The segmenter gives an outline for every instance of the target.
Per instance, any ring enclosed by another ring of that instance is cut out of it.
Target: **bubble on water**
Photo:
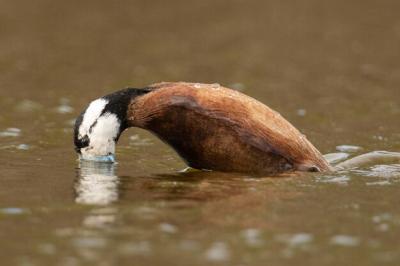
[[[338,145],[340,146],[336,146],[336,149],[341,152],[352,153],[358,152],[362,150],[363,148],[358,146],[350,145]]]
[[[333,236],[330,240],[330,243],[336,245],[341,246],[352,247],[357,246],[360,244],[360,240],[356,237],[348,235],[335,235],[337,236]]]
[[[385,223],[381,224],[379,224],[376,228],[378,231],[385,232],[389,230],[389,225]]]
[[[387,179],[398,178],[400,178],[400,164],[392,164],[390,165],[378,165],[374,166],[367,170],[358,170],[354,171],[355,173],[360,174],[364,176],[375,177],[379,177]]]
[[[289,246],[293,247],[308,244],[312,242],[314,237],[311,234],[307,233],[296,233],[298,234],[288,235],[279,235],[275,238],[279,241],[284,242],[286,242]]]
[[[88,227],[99,228],[104,227],[115,222],[116,218],[115,215],[111,214],[107,215],[90,215],[85,218],[83,222],[84,226]]]
[[[18,264],[20,266],[35,266],[38,264],[33,263],[31,258],[29,257],[24,256],[20,256],[17,258]]]
[[[260,246],[263,244],[263,240],[261,238],[261,234],[260,230],[250,228],[252,229],[246,229],[242,231],[241,230],[241,235],[245,240],[246,243],[250,246]]]
[[[102,248],[106,246],[107,242],[107,240],[103,238],[97,237],[91,237],[88,236],[84,237],[79,237],[72,240],[74,246],[81,248]]]
[[[130,142],[131,141],[136,141],[140,139],[140,136],[136,134],[129,137]]]
[[[376,185],[380,186],[391,185],[391,182],[387,180],[382,180],[384,181],[367,182],[366,185],[369,186],[376,186]]]
[[[373,139],[381,141],[385,141],[388,139],[380,135],[376,135],[372,137],[374,138]]]
[[[75,230],[71,228],[60,228],[55,230],[55,235],[59,237],[69,237],[74,235],[75,234]]]
[[[119,252],[124,255],[148,255],[151,251],[151,247],[149,242],[145,241],[141,241],[139,242],[131,242],[122,244],[118,249]]]
[[[367,242],[368,247],[375,248],[379,248],[381,246],[381,242],[375,239],[369,239]]]
[[[8,208],[4,208],[0,209],[0,213],[6,214],[9,215],[17,215],[22,214],[26,212],[24,209],[15,207],[6,207]]]
[[[390,213],[383,213],[381,214],[375,215],[372,217],[372,221],[375,223],[387,222],[388,221],[392,220],[392,216],[393,217]]]
[[[340,185],[348,185],[349,180],[350,182],[350,177],[345,175],[341,175],[339,176],[327,176],[319,177],[318,180],[319,182],[326,183],[332,183]]]
[[[73,112],[73,108],[71,106],[65,105],[61,105],[57,107],[57,112],[61,114],[71,113]]]
[[[75,257],[69,256],[68,257],[60,258],[60,264],[58,265],[67,266],[77,266],[81,265],[80,261],[81,260]]]
[[[245,85],[242,83],[234,83],[229,86],[229,87],[235,90],[240,91],[244,91],[245,89]]]
[[[13,128],[8,128],[5,130],[0,132],[0,137],[16,137],[20,136],[21,132],[22,131],[18,128],[15,128],[11,127]]]
[[[360,205],[356,203],[351,203],[343,205],[345,206],[345,208],[353,209],[354,210],[358,210],[360,209]]]
[[[214,83],[210,85],[212,87],[210,88],[218,89],[222,86],[218,83]]]
[[[55,248],[54,244],[48,243],[43,243],[45,244],[40,244],[38,247],[39,252],[44,253],[42,254],[52,255],[56,253],[56,246]]]
[[[309,243],[313,240],[313,236],[310,234],[304,233],[300,233],[292,236],[289,240],[289,244],[293,246],[301,245]]]
[[[145,206],[140,206],[142,207],[135,208],[134,212],[140,219],[151,220],[155,219],[157,215],[158,212],[156,208],[153,208]]]
[[[200,248],[200,244],[197,242],[193,240],[182,240],[179,245],[182,250],[192,251],[197,250]]]
[[[74,126],[76,121],[76,119],[69,119],[71,120],[67,120],[65,123],[70,126]]]
[[[376,260],[383,262],[387,262],[398,261],[399,255],[400,254],[396,251],[387,251],[383,252],[379,252],[374,254],[375,261]]]
[[[167,223],[161,223],[159,226],[159,230],[165,233],[167,233],[172,234],[177,232],[178,230],[179,229],[175,226],[171,224]]]
[[[137,134],[136,134],[129,137],[130,143],[131,145],[136,146],[149,146],[153,144],[152,140],[148,138],[142,138]]]
[[[230,251],[227,245],[228,244],[226,244],[222,242],[214,242],[210,248],[206,251],[205,255],[207,260],[219,262],[222,261],[226,261],[230,259]]]
[[[374,177],[375,180],[370,180],[369,182],[365,182],[367,186],[385,186],[400,182],[400,164],[391,164],[387,165],[378,165],[368,168],[370,169],[364,170],[354,170],[353,172],[359,175],[366,177]]]
[[[29,150],[30,148],[31,147],[27,144],[19,144],[17,147],[17,149],[22,150]]]
[[[296,111],[297,115],[302,117],[306,115],[306,113],[307,113],[305,109],[299,109]]]
[[[64,98],[60,99],[60,104],[56,109],[57,112],[61,114],[63,114],[72,113],[74,109],[69,105],[69,100],[67,98]]]
[[[17,111],[26,112],[31,112],[36,111],[42,108],[42,105],[38,103],[28,99],[25,99],[18,103],[17,103],[16,107],[15,107]]]
[[[76,250],[78,252],[80,257],[87,261],[93,261],[98,260],[99,254],[99,252],[92,248],[80,248]]]

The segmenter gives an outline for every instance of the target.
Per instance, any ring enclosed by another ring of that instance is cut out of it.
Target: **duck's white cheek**
[[[116,138],[119,132],[120,128],[120,122],[116,115],[114,114],[107,113],[97,119],[97,121],[90,134],[90,138],[92,139],[113,140]]]

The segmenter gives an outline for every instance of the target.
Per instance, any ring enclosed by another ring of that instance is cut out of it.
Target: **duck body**
[[[83,160],[89,160],[114,162],[115,146],[122,132],[129,127],[139,127],[150,131],[172,147],[185,161],[189,166],[199,169],[233,172],[272,174],[291,171],[328,171],[333,169],[317,149],[293,126],[279,114],[260,102],[240,92],[223,87],[217,84],[208,84],[177,82],[164,82],[151,85],[145,88],[129,88],[115,92],[92,101],[76,120],[74,134],[75,149]]]
[[[331,167],[318,150],[293,126],[279,114],[260,102],[240,92],[223,87],[217,84],[206,84],[178,82],[174,83],[164,82],[151,85],[146,89],[147,93],[132,98],[126,110],[127,127],[133,126],[149,130],[169,145],[193,168],[222,171],[270,174],[292,171],[329,171]]]

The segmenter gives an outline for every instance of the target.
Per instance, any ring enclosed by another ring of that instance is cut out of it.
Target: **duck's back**
[[[275,173],[289,170],[316,171],[330,170],[329,165],[315,147],[295,128],[279,114],[260,102],[244,94],[221,86],[217,84],[179,83],[161,83],[150,86],[152,91],[147,94],[136,99],[131,103],[128,114],[132,126],[137,126],[150,130],[175,149],[192,168],[240,172]]]

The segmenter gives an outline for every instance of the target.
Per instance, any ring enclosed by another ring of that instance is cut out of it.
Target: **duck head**
[[[138,89],[128,88],[123,90],[104,96],[91,102],[85,110],[80,114],[76,120],[74,130],[74,139],[75,149],[79,156],[83,160],[109,162],[115,162],[115,146],[122,132],[128,127],[127,114],[128,107],[130,103],[135,97],[148,92],[146,89]]]

